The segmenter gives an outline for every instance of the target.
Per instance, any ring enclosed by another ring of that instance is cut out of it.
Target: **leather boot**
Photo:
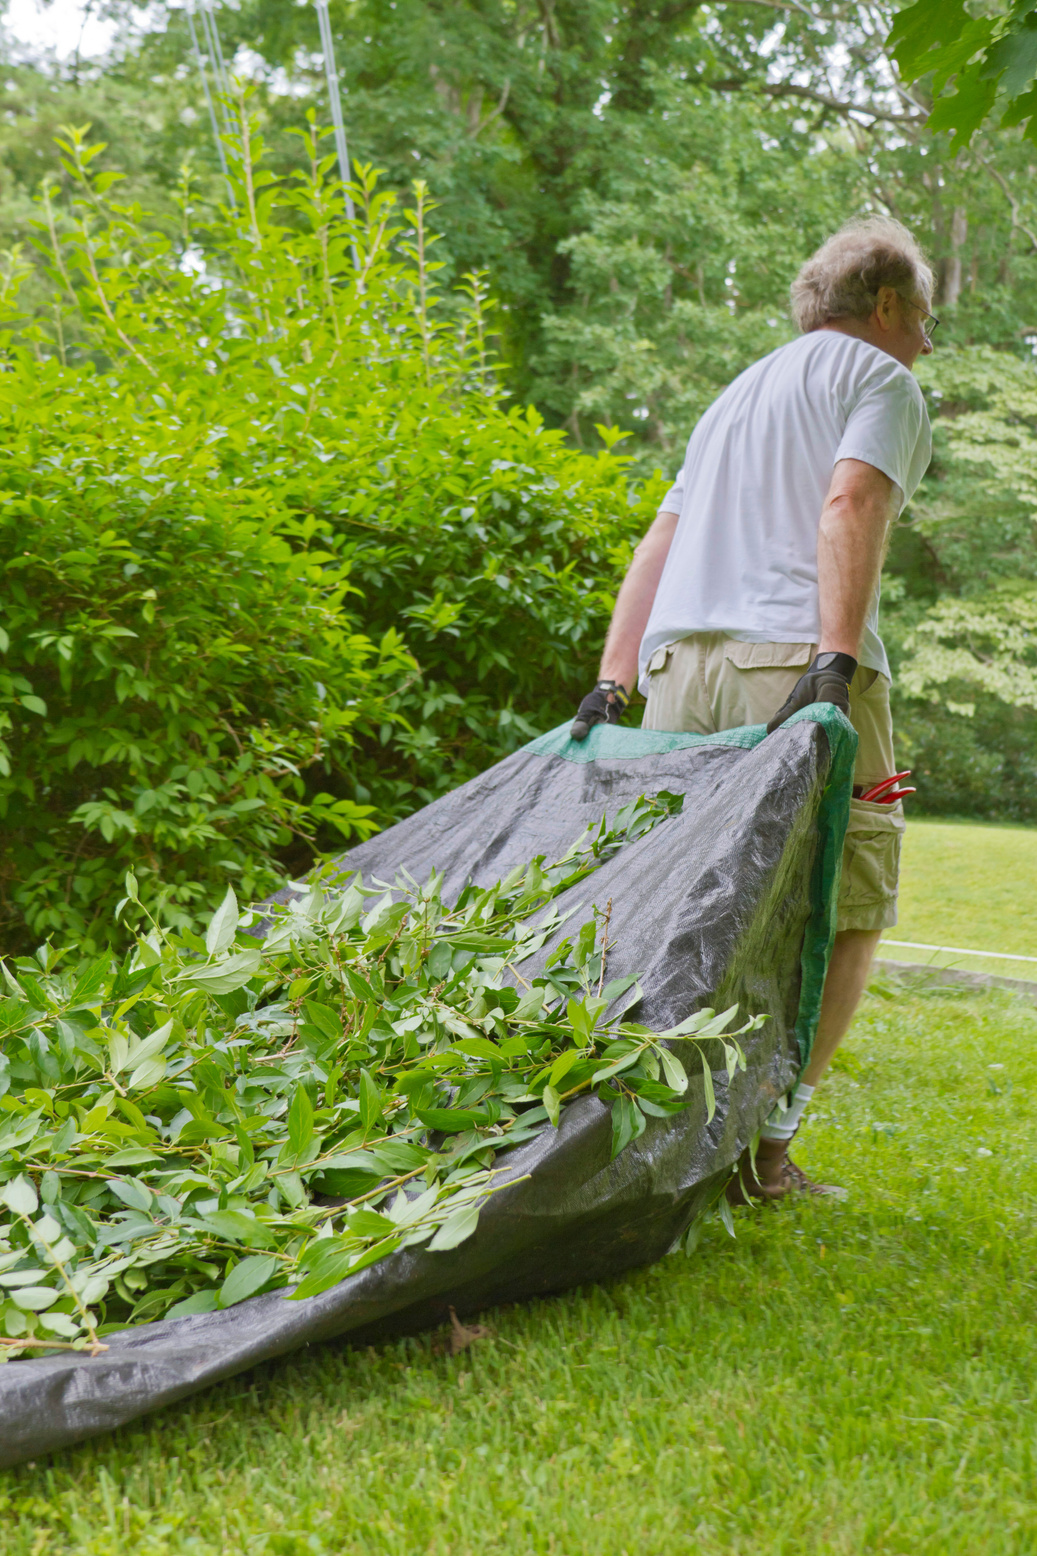
[[[814,1183],[787,1155],[791,1140],[772,1140],[761,1138],[757,1143],[755,1155],[755,1173],[749,1148],[744,1151],[738,1163],[738,1170],[727,1185],[726,1198],[732,1206],[746,1205],[752,1200],[777,1201],[793,1193],[803,1193],[815,1196],[845,1197],[845,1190],[832,1185]]]

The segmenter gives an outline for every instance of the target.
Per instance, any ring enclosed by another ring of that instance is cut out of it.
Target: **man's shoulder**
[[[836,363],[846,364],[860,384],[895,383],[922,399],[921,391],[913,373],[893,356],[879,347],[852,335],[836,330],[818,330],[800,338],[805,341],[818,343],[814,347],[818,356]]]
[[[912,375],[891,357],[857,337],[830,330],[816,330],[798,336],[782,344],[752,364],[733,382],[766,376],[780,378],[821,374],[835,378],[854,378],[891,376],[886,373],[886,365],[914,383]]]

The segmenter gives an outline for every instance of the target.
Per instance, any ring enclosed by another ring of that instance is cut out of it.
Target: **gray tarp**
[[[365,1341],[436,1325],[453,1304],[461,1314],[606,1277],[660,1257],[716,1193],[777,1096],[796,1078],[812,1039],[834,923],[834,904],[856,738],[847,721],[829,706],[815,706],[764,740],[762,726],[701,738],[603,726],[578,746],[561,730],[539,739],[469,783],[344,856],[343,865],[389,881],[401,865],[421,880],[435,866],[455,890],[469,877],[487,884],[535,855],[558,857],[587,825],[642,794],[666,789],[686,795],[684,807],[558,899],[558,907],[612,901],[610,977],[638,973],[645,993],[635,1018],[660,1030],[673,1026],[698,1007],[739,1004],[743,1015],[765,1013],[771,1018],[746,1041],[748,1069],[728,1086],[725,1070],[713,1074],[718,1111],[708,1126],[695,1052],[687,1053],[693,1100],[683,1113],[650,1121],[643,1135],[611,1162],[609,1110],[590,1096],[564,1109],[561,1123],[503,1158],[509,1169],[506,1185],[485,1204],[475,1235],[452,1251],[401,1250],[312,1300],[293,1302],[274,1292],[215,1313],[162,1321],[107,1336],[108,1351],[96,1357],[70,1353],[0,1365],[0,1465],[8,1465],[106,1431],[261,1362],[313,1342],[349,1335]]]

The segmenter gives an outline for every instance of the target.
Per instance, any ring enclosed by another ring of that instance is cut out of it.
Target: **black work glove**
[[[857,660],[848,654],[837,652],[824,652],[817,655],[807,670],[797,682],[786,700],[767,724],[767,734],[771,733],[797,711],[817,702],[828,702],[834,704],[845,714],[849,714],[849,684],[857,668]]]
[[[603,680],[582,700],[571,728],[571,738],[577,741],[584,740],[593,726],[606,722],[614,724],[618,722],[629,703],[629,695],[621,684],[612,680]]]

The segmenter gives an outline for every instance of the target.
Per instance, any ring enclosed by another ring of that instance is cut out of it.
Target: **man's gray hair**
[[[801,331],[807,333],[840,318],[868,319],[875,308],[879,289],[886,285],[908,299],[917,299],[929,308],[935,279],[922,249],[907,228],[893,219],[878,216],[851,222],[827,240],[802,268],[791,287],[792,316]]]

